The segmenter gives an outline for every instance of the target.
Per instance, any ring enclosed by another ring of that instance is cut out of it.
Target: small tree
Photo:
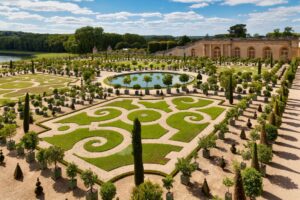
[[[271,161],[273,156],[272,149],[273,148],[267,147],[269,146],[263,144],[259,144],[257,148],[258,150],[258,160],[262,163],[267,164]]]
[[[48,158],[49,158],[47,149],[40,149],[37,153],[36,158],[40,165],[40,168],[43,169],[47,168],[47,166]]]
[[[147,75],[146,74],[143,78],[143,79],[146,83],[146,87],[148,90],[148,83],[152,81],[152,77]]]
[[[189,183],[192,172],[193,172],[197,169],[197,165],[195,163],[191,163],[189,159],[185,158],[178,158],[176,165],[176,169],[182,173],[181,178],[181,183],[185,185],[187,185]]]
[[[246,195],[252,199],[255,199],[256,197],[261,195],[263,190],[262,185],[262,177],[260,173],[256,169],[252,168],[246,168],[242,173],[243,183]]]
[[[37,179],[35,191],[36,197],[38,197],[42,195],[43,193],[43,186],[42,188],[41,183],[38,177]]]
[[[36,133],[32,131],[29,132],[22,137],[21,140],[24,145],[25,149],[26,149],[31,152],[33,152],[37,146],[39,141],[39,139],[37,133]]]
[[[105,182],[107,183],[103,183],[101,187],[100,194],[102,198],[102,200],[111,200],[115,197],[116,193],[116,188],[114,184],[110,182]]]
[[[173,189],[173,186],[174,180],[172,176],[168,175],[166,177],[162,179],[163,185],[163,187],[167,189],[167,190],[169,194],[172,187]]]
[[[146,181],[137,187],[134,188],[131,195],[131,200],[162,200],[162,196],[163,192],[162,188],[157,184],[155,184],[147,180],[148,181]]]
[[[235,172],[234,187],[234,191],[233,200],[246,200],[245,192],[244,189],[243,185],[243,181],[240,169],[239,167],[235,167]]]
[[[98,178],[99,177],[90,170],[86,170],[84,171],[83,171],[81,175],[81,179],[83,180],[84,184],[87,188],[90,188],[88,189],[92,194],[93,192],[93,187],[95,184]]]
[[[23,127],[24,133],[27,133],[29,131],[30,117],[30,102],[29,95],[27,92],[25,98],[24,112],[23,123]]]
[[[75,178],[77,175],[78,167],[77,165],[73,163],[69,163],[66,170],[67,175],[71,180],[69,182],[69,186],[71,189],[75,188],[77,184],[77,180]]]
[[[260,171],[260,169],[258,159],[257,146],[256,142],[254,142],[252,148],[252,156],[251,156],[252,158],[251,163],[251,167],[252,167],[258,171]]]
[[[163,83],[167,86],[168,90],[171,84],[172,86],[173,80],[173,76],[170,74],[166,74],[165,76],[164,74],[163,81]]]
[[[189,75],[185,74],[181,74],[179,77],[180,82],[182,82],[184,86],[185,84],[186,86],[186,84],[189,80],[190,76],[189,78]]]
[[[262,123],[261,129],[260,140],[260,144],[264,144],[267,145],[267,136],[266,132],[265,123]]]
[[[205,158],[209,158],[210,157],[209,153],[209,149],[215,147],[216,145],[216,135],[212,134],[213,135],[209,135],[205,137],[200,138],[199,142],[198,143],[200,148],[203,148],[203,155]]]
[[[144,172],[142,152],[143,152],[142,149],[141,130],[141,126],[140,121],[136,118],[134,121],[134,123],[132,133],[132,141],[133,153],[132,151],[134,162],[134,168],[135,176],[134,174],[135,180],[135,182],[136,186],[137,186],[144,182]]]
[[[234,181],[230,178],[229,177],[225,177],[223,180],[223,185],[227,187],[227,192],[229,193],[230,186],[231,188],[234,184]]]
[[[54,163],[55,167],[56,170],[58,168],[57,163],[58,162],[62,161],[64,156],[64,150],[61,148],[56,146],[52,146],[48,148],[49,161],[50,163]]]
[[[14,172],[14,178],[17,180],[22,180],[23,178],[23,173],[20,167],[19,163],[18,162]]]

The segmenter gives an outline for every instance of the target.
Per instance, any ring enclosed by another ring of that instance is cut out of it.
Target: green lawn
[[[203,112],[207,114],[211,117],[212,120],[214,120],[225,111],[225,108],[219,107],[208,107],[210,108],[200,109],[197,111]]]
[[[125,99],[120,101],[115,101],[111,103],[105,105],[105,107],[109,106],[112,107],[116,107],[123,108],[127,110],[131,110],[139,108],[138,106],[132,104],[132,100]]]
[[[6,54],[13,55],[23,56],[23,59],[27,59],[38,58],[38,59],[45,58],[59,58],[71,56],[73,56],[76,54],[62,53],[56,53],[38,52],[20,51],[1,50],[0,50],[0,53]]]
[[[242,73],[245,72],[252,72],[252,74],[257,74],[258,70],[259,69],[255,66],[220,66],[217,68],[217,72],[220,73],[224,71],[229,69],[233,69],[235,73],[242,72]],[[266,71],[269,69],[266,67],[262,67],[262,74],[265,70]]]
[[[121,111],[111,108],[102,108],[104,109],[100,109],[94,113],[100,115],[99,117],[94,117],[88,116],[86,112],[83,112],[79,114],[61,120],[56,122],[57,123],[63,123],[61,124],[70,123],[75,123],[79,125],[88,125],[92,123],[93,122],[107,121],[108,120],[113,119],[121,115]],[[110,114],[101,116],[102,111],[103,112],[110,112],[108,113]]]
[[[173,104],[175,104],[177,109],[180,110],[187,110],[191,108],[203,107],[208,105],[214,102],[210,100],[200,99],[197,100],[199,101],[194,102],[194,99],[189,97],[179,97],[181,98],[176,98],[172,100]]]
[[[58,128],[58,131],[65,131],[71,128],[68,126],[62,126]]]
[[[4,94],[15,91],[13,90],[0,90],[0,95]]]
[[[169,108],[169,106],[165,101],[153,102],[143,101],[139,101],[138,103],[143,105],[147,108],[149,108],[161,110],[168,113],[173,111]]]
[[[161,125],[157,124],[152,124],[154,125],[142,125],[142,139],[158,139],[168,132],[168,130],[164,129]],[[120,120],[119,120],[112,122],[98,125],[101,127],[115,127],[120,128],[126,130],[131,133],[133,126],[132,124],[128,124]]]
[[[171,137],[171,140],[179,141],[184,142],[189,142],[193,139],[210,124],[208,123],[198,124],[190,123],[184,120],[185,117],[191,117],[190,119],[193,121],[201,121],[203,118],[203,116],[197,113],[185,112],[180,112],[182,113],[177,113],[170,116],[167,120],[167,124],[170,126],[179,130],[176,134]]]
[[[90,131],[90,130],[86,128],[87,129],[77,129],[76,131],[69,133],[61,135],[56,135],[52,137],[47,137],[43,138],[45,141],[53,145],[60,147],[66,151],[71,149],[76,143],[86,138],[95,137],[97,136],[102,137],[107,139],[107,143],[106,143],[102,146],[97,147],[93,147],[90,145],[85,146],[87,151],[96,152],[101,152],[109,150],[119,145],[123,140],[123,136],[120,134],[114,131],[108,130],[98,130]]]
[[[122,151],[116,154],[109,156],[105,157],[93,158],[81,158],[86,161],[98,167],[107,171],[110,171],[117,168],[133,164],[132,147],[131,145]],[[167,154],[168,154],[173,151],[178,152],[182,149],[182,147],[169,145],[165,144],[143,144],[143,161],[144,163],[153,164],[159,164],[163,165],[167,163],[169,159],[165,158]]]
[[[136,117],[137,118],[138,118],[140,122],[150,122],[155,121],[161,118],[161,114],[158,112],[151,110],[137,110],[139,111],[135,111],[129,114],[128,117],[129,120],[134,121]]]
[[[32,82],[6,82],[8,83],[4,83],[0,85],[0,89],[21,89],[31,87],[34,85]]]

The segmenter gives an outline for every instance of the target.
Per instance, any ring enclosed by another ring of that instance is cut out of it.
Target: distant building
[[[98,50],[96,46],[95,45],[92,51],[93,54],[97,54],[98,52]]]
[[[222,56],[227,57],[252,58],[268,58],[272,55],[275,60],[284,59],[291,59],[294,57],[300,57],[300,38],[284,38],[280,39],[264,38],[260,39],[252,38],[244,38],[242,39],[204,39],[191,43],[190,43],[185,46],[179,46],[165,51],[155,52],[156,55],[183,56],[185,55],[188,56],[217,58]]]

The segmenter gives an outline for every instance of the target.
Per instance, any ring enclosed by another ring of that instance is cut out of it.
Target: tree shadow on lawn
[[[29,163],[29,167],[30,171],[36,171],[40,170],[39,164],[35,161],[31,163]]]
[[[77,189],[76,187],[73,191],[73,196],[78,198],[81,197],[81,198],[85,196],[86,195],[86,191],[82,189],[77,187]]]
[[[226,137],[223,141],[224,141],[224,143],[232,145],[232,144],[239,145],[239,144],[240,143],[235,140],[231,138]]]
[[[293,173],[300,174],[300,172],[294,170],[290,168],[285,166],[278,163],[277,163],[272,162],[268,165],[274,168],[280,169],[286,171],[292,172]]]
[[[283,158],[287,160],[299,160],[299,157],[295,154],[287,152],[281,151],[273,151],[274,154],[281,158]]]
[[[223,152],[227,152],[227,151],[224,147],[216,146],[215,148]]]
[[[298,127],[296,128],[300,127],[300,123],[298,121],[297,123],[293,122],[283,122],[283,123],[293,127]]]
[[[190,183],[190,186],[187,186],[187,190],[190,192],[191,192],[192,195],[199,198],[200,199],[211,199],[207,197],[202,193],[202,184],[201,184],[197,182],[192,182],[194,183]]]
[[[263,191],[262,196],[263,198],[271,200],[282,200],[282,199],[267,191]]]
[[[52,172],[51,169],[48,168],[40,171],[42,172],[40,173],[43,177],[48,178],[52,176]]]
[[[285,189],[298,189],[298,185],[292,181],[289,177],[287,177],[280,175],[268,175],[268,179],[271,183],[281,187]]]

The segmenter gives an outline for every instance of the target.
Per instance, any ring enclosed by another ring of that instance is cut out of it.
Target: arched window
[[[248,47],[248,58],[252,58],[251,59],[255,58],[255,48],[254,47],[250,47],[249,49]]]
[[[233,53],[234,57],[240,58],[240,49],[241,48],[238,47],[234,48],[234,52]]]
[[[281,49],[280,53],[280,57],[283,59],[288,59],[289,53],[288,49],[284,47],[284,48]]]
[[[220,47],[215,47],[213,51],[213,56],[214,58],[218,58],[221,57],[221,51]]]
[[[193,57],[197,56],[196,55],[195,49],[191,49],[191,56]]]
[[[272,52],[271,48],[270,47],[266,47],[265,49],[264,47],[263,54],[263,58],[271,58]]]

